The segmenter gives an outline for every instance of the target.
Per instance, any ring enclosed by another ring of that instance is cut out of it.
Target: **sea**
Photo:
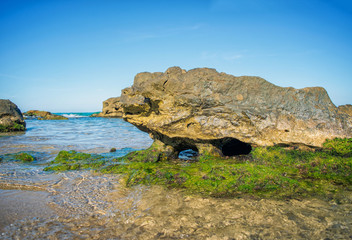
[[[212,198],[186,193],[179,189],[169,189],[159,186],[142,186],[126,187],[123,179],[120,175],[98,173],[91,170],[56,172],[46,172],[42,169],[62,150],[72,150],[88,153],[97,153],[109,157],[119,157],[136,150],[148,148],[153,142],[148,134],[119,118],[103,118],[89,117],[92,113],[58,113],[69,118],[66,120],[46,120],[26,119],[27,131],[23,133],[0,135],[0,156],[23,151],[31,153],[37,159],[32,163],[24,163],[9,161],[0,161],[0,239],[214,239],[347,239],[352,237],[352,205],[317,199],[288,199],[283,201],[268,199],[257,199],[239,196],[231,199]],[[117,152],[110,152],[110,148],[115,148]],[[346,196],[351,200],[352,196]]]
[[[63,150],[73,150],[91,153],[101,153],[108,152],[112,147],[117,149],[116,155],[126,154],[126,152],[139,149],[144,149],[150,146],[152,142],[148,134],[141,131],[132,125],[120,118],[105,118],[89,117],[92,113],[87,112],[83,113],[54,113],[67,117],[69,120],[46,120],[26,119],[26,123],[27,131],[23,134],[14,134],[7,136],[0,137],[0,149],[1,153],[8,153],[20,151],[30,151],[54,153]]]

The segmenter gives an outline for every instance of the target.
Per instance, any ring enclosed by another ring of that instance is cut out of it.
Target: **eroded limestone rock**
[[[122,108],[120,101],[120,97],[115,97],[107,99],[103,103],[103,107],[102,112],[94,116],[99,117],[120,117],[120,119],[123,115]]]
[[[340,105],[338,108],[338,110],[342,113],[344,113],[350,115],[352,118],[352,106],[351,104],[348,104],[344,105]]]
[[[121,101],[123,108],[123,118],[140,129],[149,133],[153,139],[159,140],[168,146],[173,147],[175,153],[187,149],[193,149],[201,152],[211,152],[215,154],[231,155],[250,152],[251,145],[300,145],[312,147],[321,147],[325,139],[337,137],[352,137],[352,118],[347,114],[343,113],[333,104],[324,88],[316,87],[299,89],[279,87],[259,77],[242,76],[238,77],[223,73],[218,73],[215,69],[201,68],[186,71],[178,67],[173,67],[164,72],[150,73],[146,72],[137,74],[132,87],[122,90]]]

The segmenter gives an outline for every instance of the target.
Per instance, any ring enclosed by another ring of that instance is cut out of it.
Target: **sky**
[[[111,97],[119,96],[122,89],[131,86],[135,75],[140,72],[163,72],[171,66],[178,66],[187,70],[200,67],[214,68],[218,71],[238,76],[259,76],[278,86],[299,88],[320,86],[326,89],[335,105],[352,104],[352,1],[348,0],[161,0],[11,0],[0,0],[0,98],[12,100],[23,112],[32,109],[56,112],[86,112],[101,111],[103,101]]]

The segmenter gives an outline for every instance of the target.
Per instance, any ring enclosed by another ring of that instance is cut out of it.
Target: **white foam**
[[[69,118],[78,118],[87,117],[85,116],[84,116],[76,114],[62,114],[62,116]]]

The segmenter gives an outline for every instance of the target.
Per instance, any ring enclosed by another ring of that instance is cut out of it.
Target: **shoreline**
[[[107,133],[97,133],[100,138],[95,135],[83,134],[88,140],[87,146],[78,144],[64,145],[53,145],[48,135],[52,135],[56,142],[67,143],[66,137],[41,131],[58,125],[31,119],[31,124],[41,123],[38,125],[33,125],[25,135],[9,137],[7,152],[15,152],[35,149],[42,152],[31,152],[36,159],[32,163],[12,162],[1,162],[0,183],[12,184],[12,190],[0,190],[8,194],[0,194],[0,202],[6,210],[3,225],[9,223],[0,233],[4,233],[0,238],[5,239],[27,238],[31,239],[70,238],[108,239],[112,237],[126,239],[138,238],[143,239],[173,238],[200,239],[263,238],[289,238],[293,239],[308,238],[344,238],[352,236],[349,227],[352,223],[352,191],[344,192],[345,199],[333,198],[329,199],[316,197],[288,198],[281,200],[254,197],[249,194],[244,194],[233,197],[213,197],[195,193],[191,194],[183,189],[168,186],[178,177],[169,164],[182,170],[185,167],[206,166],[201,162],[193,162],[181,161],[177,163],[129,161],[130,173],[135,172],[130,182],[137,181],[126,188],[128,172],[122,174],[105,174],[94,171],[91,167],[95,160],[89,159],[92,149],[99,146],[99,139],[103,142],[109,137]],[[85,153],[78,152],[71,157],[81,156],[80,160],[74,160],[67,165],[86,164],[87,170],[53,172],[43,172],[42,168],[52,166],[48,164],[63,150],[69,150],[70,145]],[[118,140],[123,144],[132,138],[141,145],[147,145],[146,136],[129,125],[119,120],[103,119],[88,121],[77,119],[70,123],[87,125],[98,122],[101,128],[112,120],[117,132],[125,131]],[[117,148],[116,156],[109,159],[127,158],[135,156],[135,161],[144,154],[151,154],[140,159],[161,159],[159,151],[142,150],[128,154],[132,149]],[[226,165],[213,165],[216,161],[208,159],[212,163],[207,165],[216,170],[219,166],[223,168],[232,164],[250,165],[253,159],[248,158],[227,158],[222,162]],[[149,173],[143,176],[150,179],[159,169],[159,180],[168,181],[161,184],[143,184],[138,181],[143,180],[141,173]],[[209,179],[202,179],[208,181],[223,171],[207,172],[203,169]],[[89,145],[90,138],[97,139],[94,145]],[[11,202],[12,196],[19,195],[16,201]],[[24,214],[15,215],[17,210]],[[70,125],[69,121],[65,121],[65,126]],[[110,147],[104,146],[107,153]],[[165,169],[170,170],[167,175]],[[119,164],[114,161],[110,164]]]

